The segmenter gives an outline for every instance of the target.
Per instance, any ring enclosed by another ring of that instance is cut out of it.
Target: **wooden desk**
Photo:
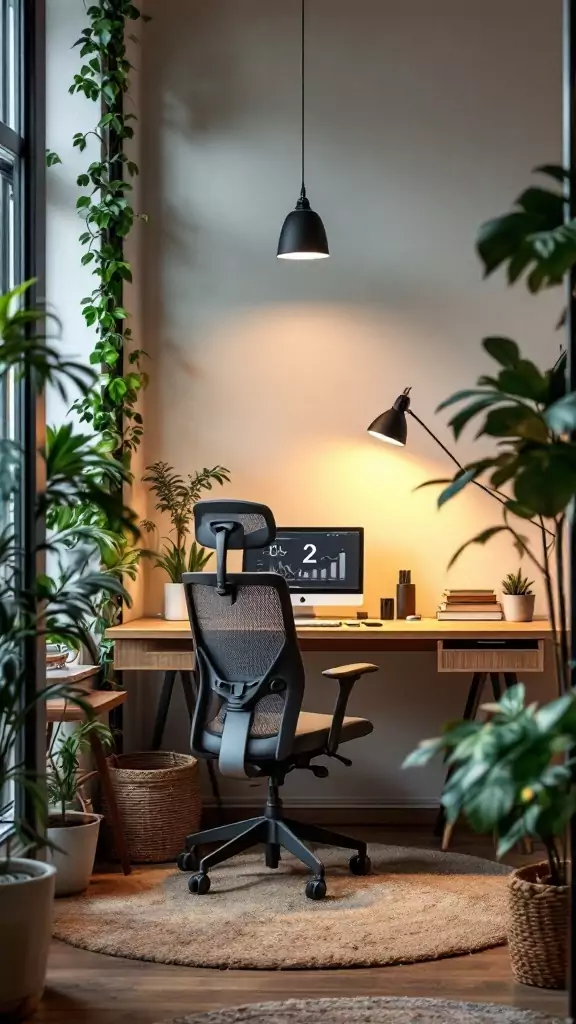
[[[442,622],[429,618],[414,622],[399,620],[384,621],[380,627],[345,626],[326,628],[297,626],[298,638],[303,651],[436,651],[439,671],[541,672],[543,668],[544,645],[551,637],[550,624],[544,619],[528,623],[488,622]],[[191,630],[188,621],[169,622],[160,618],[143,618],[107,629],[106,637],[114,640],[114,665],[118,670],[191,671],[195,668]]]
[[[416,622],[397,620],[384,621],[377,627],[358,625],[323,628],[297,626],[297,633],[302,651],[330,651],[340,660],[340,653],[359,651],[390,652],[436,651],[438,672],[470,672],[472,676],[463,712],[463,719],[473,719],[477,715],[486,683],[489,676],[494,698],[498,700],[502,693],[502,679],[506,688],[516,682],[518,673],[543,672],[545,645],[551,638],[550,624],[544,619],[528,623],[488,622],[439,622],[435,619],[425,618]],[[152,739],[152,749],[160,749],[176,677],[179,673],[190,718],[192,716],[197,694],[191,629],[188,621],[167,621],[160,618],[143,618],[107,629],[105,636],[114,641],[114,667],[120,670],[157,671],[164,672],[164,680],[160,695]],[[220,797],[213,761],[207,760],[213,794],[219,807]],[[440,812],[436,832],[442,834],[445,820]]]

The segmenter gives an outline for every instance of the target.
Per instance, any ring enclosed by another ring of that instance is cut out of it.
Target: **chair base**
[[[323,862],[307,847],[306,842],[356,851],[350,862],[350,870],[357,875],[367,874],[371,870],[365,842],[320,827],[283,817],[276,787],[271,783],[270,795],[265,814],[258,817],[217,827],[190,835],[186,838],[186,851],[177,859],[180,870],[197,872],[189,881],[190,891],[202,895],[210,889],[208,872],[211,868],[259,844],[265,844],[265,862],[267,867],[274,869],[278,867],[282,849],[287,850],[311,870],[313,877],[306,887],[306,895],[314,899],[322,898],[326,891]],[[195,847],[217,843],[224,843],[199,860]]]

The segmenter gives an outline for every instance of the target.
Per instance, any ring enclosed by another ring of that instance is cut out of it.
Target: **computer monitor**
[[[275,572],[281,574],[287,581],[293,605],[304,609],[316,606],[363,605],[363,559],[364,533],[363,528],[277,527],[275,542],[262,549],[248,549],[243,552],[243,571],[258,572]]]

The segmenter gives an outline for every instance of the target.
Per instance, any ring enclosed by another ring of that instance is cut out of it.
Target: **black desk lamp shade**
[[[380,414],[368,427],[368,433],[379,439],[398,446],[405,446],[407,438],[407,424],[406,413],[410,407],[409,387],[396,400],[391,408]]]

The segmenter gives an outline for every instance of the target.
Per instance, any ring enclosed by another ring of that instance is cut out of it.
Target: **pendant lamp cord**
[[[301,199],[306,198],[306,193],[304,177],[305,167],[305,0],[301,0]]]

